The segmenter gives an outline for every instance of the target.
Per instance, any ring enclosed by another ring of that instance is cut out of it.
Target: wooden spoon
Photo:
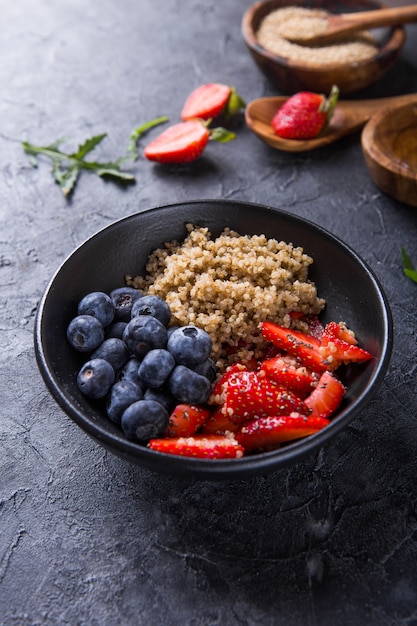
[[[375,112],[388,105],[396,103],[407,103],[416,99],[416,94],[366,100],[339,101],[336,105],[333,115],[326,129],[317,138],[302,140],[281,138],[274,131],[271,125],[272,119],[277,111],[289,96],[278,96],[258,98],[252,101],[246,106],[245,113],[246,124],[259,138],[272,147],[281,151],[294,152],[309,151],[329,144],[362,128]]]
[[[325,30],[319,33],[315,34],[313,28],[310,34],[305,36],[297,35],[289,35],[285,37],[290,41],[304,45],[324,45],[335,41],[364,29],[385,26],[389,26],[413,22],[417,20],[417,5],[409,5],[409,6],[386,8],[374,10],[340,14],[331,14],[326,18],[327,26]]]

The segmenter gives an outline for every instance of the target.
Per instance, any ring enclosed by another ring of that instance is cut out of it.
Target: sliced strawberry
[[[333,338],[341,339],[353,345],[357,345],[358,342],[353,331],[347,328],[347,326],[342,322],[337,323],[333,321],[326,324],[323,332],[323,336],[327,339],[335,339]]]
[[[313,138],[319,135],[329,121],[332,115],[338,99],[339,89],[334,85],[328,99],[324,95],[311,92],[299,92],[288,98],[276,113],[273,118],[271,124],[273,129],[278,136],[290,139],[304,139]]]
[[[168,128],[163,132],[145,148],[144,153],[147,159],[164,163],[184,163],[193,161],[201,155],[209,140],[209,131],[201,122],[195,121],[191,121],[177,124]]]
[[[298,359],[290,355],[285,355],[272,358],[263,361],[260,366],[260,370],[265,372],[268,378],[274,381],[278,384],[287,388],[304,397],[310,393],[314,389],[318,382],[319,378],[318,374],[301,365]]]
[[[309,417],[295,413],[291,415],[275,416],[269,416],[250,421],[243,425],[235,436],[239,444],[248,452],[254,450],[271,450],[277,448],[282,443],[305,437],[314,434],[329,424],[329,420],[315,416]]]
[[[228,380],[234,373],[247,370],[246,366],[240,363],[234,363],[226,368],[226,369],[223,373],[218,379],[215,383],[213,388],[212,393],[209,399],[209,404],[213,404],[218,405],[223,404],[225,399],[224,394]]]
[[[163,438],[150,440],[148,446],[150,449],[170,454],[191,457],[210,459],[241,458],[244,453],[244,449],[233,437],[221,435],[196,435],[192,437]]]
[[[336,370],[340,365],[355,362],[364,362],[372,358],[371,354],[357,345],[355,334],[342,323],[331,322],[326,325],[320,345],[320,354],[328,370]]]
[[[327,418],[333,414],[341,404],[345,391],[343,384],[331,373],[327,371],[321,375],[318,385],[314,390],[304,401],[311,411],[311,415],[316,417]]]
[[[206,407],[187,404],[178,404],[170,415],[169,420],[168,428],[165,434],[166,437],[187,437],[195,434],[204,423],[210,415],[210,410]]]
[[[320,352],[320,341],[314,337],[305,333],[287,328],[272,322],[264,321],[261,325],[261,332],[264,338],[272,343],[279,348],[298,358],[304,366],[314,371],[319,372],[325,371],[326,367],[323,363],[322,356]]]
[[[221,406],[220,411],[234,422],[240,424],[251,418],[269,415],[277,415],[288,414],[295,411],[306,415],[309,411],[303,401],[295,394],[272,381],[262,372],[241,371],[233,373],[227,381],[224,394],[224,402]]]
[[[195,118],[200,118],[205,119],[214,118],[220,115],[225,107],[229,98],[232,89],[226,85],[218,83],[210,83],[202,85],[197,88],[188,96],[181,113],[181,118],[185,121]]]
[[[238,430],[239,426],[226,415],[219,409],[210,415],[210,416],[205,422],[202,428],[202,433],[207,434],[224,434],[228,432],[235,432]]]

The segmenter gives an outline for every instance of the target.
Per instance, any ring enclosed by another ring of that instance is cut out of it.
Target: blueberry
[[[169,350],[173,355],[178,364],[184,365],[191,368],[204,362],[210,357],[212,346],[212,342],[210,337],[206,331],[191,325],[181,327],[174,332],[169,338],[167,346]]]
[[[92,354],[91,358],[100,358],[104,359],[110,363],[115,371],[116,371],[123,367],[128,360],[130,354],[128,348],[122,339],[114,338],[110,338],[104,340]]]
[[[80,315],[72,319],[67,329],[67,339],[73,348],[80,352],[91,352],[97,348],[104,340],[104,329],[102,323],[95,317],[88,315]]]
[[[119,321],[120,322],[114,322],[107,326],[105,330],[105,334],[106,338],[117,338],[122,339],[123,335],[123,333],[127,325],[127,322],[123,322]]]
[[[205,376],[210,382],[214,382],[216,378],[217,374],[217,368],[214,362],[210,357],[207,360],[199,364],[192,368],[196,372],[201,375]]]
[[[119,425],[121,422],[121,417],[126,408],[135,402],[143,399],[143,395],[141,389],[133,383],[125,380],[123,380],[115,383],[112,387],[106,401],[106,408],[107,414],[111,421]]]
[[[127,362],[121,369],[118,373],[117,380],[123,380],[131,382],[139,386],[143,391],[144,387],[143,381],[139,377],[138,371],[140,362],[136,357],[131,357]]]
[[[127,438],[140,441],[146,441],[153,438],[162,436],[168,427],[169,415],[167,411],[160,403],[149,400],[140,400],[132,404],[123,412],[121,420],[121,426],[123,431]]]
[[[109,325],[113,321],[115,313],[115,308],[109,296],[103,292],[92,292],[83,297],[78,306],[78,315],[90,315],[99,319],[104,327]]]
[[[211,382],[205,377],[183,365],[177,365],[168,380],[168,388],[170,392],[179,402],[191,404],[203,404],[207,402],[211,392]]]
[[[131,311],[133,303],[143,295],[141,291],[130,287],[121,287],[111,291],[109,295],[114,306],[115,310],[115,320],[128,322],[131,318]]]
[[[145,315],[154,317],[160,321],[165,326],[167,326],[170,320],[171,314],[170,308],[166,302],[158,296],[148,295],[149,296],[144,296],[135,301],[132,307],[132,318],[141,315]]]
[[[145,400],[151,400],[159,403],[171,414],[177,403],[176,399],[167,391],[162,388],[156,389],[147,388],[145,392],[144,397]]]
[[[156,388],[161,387],[175,367],[175,360],[171,353],[164,349],[155,349],[149,351],[144,357],[139,367],[139,376],[148,388]]]
[[[107,395],[115,380],[115,375],[112,366],[104,359],[97,358],[87,361],[81,368],[77,377],[77,384],[81,392],[86,396],[93,399],[102,398]]]
[[[167,340],[167,332],[165,327],[159,320],[152,316],[140,315],[132,319],[128,324],[123,334],[123,339],[133,354],[140,358],[152,349],[159,348],[165,348]]]

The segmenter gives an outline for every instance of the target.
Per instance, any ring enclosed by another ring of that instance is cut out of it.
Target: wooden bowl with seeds
[[[405,41],[405,29],[400,25],[375,29],[359,33],[343,41],[325,46],[305,46],[291,42],[284,37],[290,35],[290,30],[296,28],[299,32],[306,28],[310,31],[323,19],[323,11],[334,13],[347,13],[381,8],[385,5],[375,0],[297,0],[263,0],[255,3],[245,11],[242,21],[242,35],[252,57],[259,68],[275,85],[284,94],[291,94],[303,90],[328,93],[333,84],[337,84],[342,95],[353,93],[365,88],[384,76],[394,65],[400,54]]]

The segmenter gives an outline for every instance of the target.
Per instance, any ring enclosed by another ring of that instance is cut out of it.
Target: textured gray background
[[[163,113],[176,122],[186,95],[200,83],[216,81],[234,85],[247,101],[276,92],[251,61],[240,36],[240,20],[249,2],[241,0],[99,0],[13,0],[0,0],[0,430],[0,624],[5,625],[217,625],[417,625],[416,384],[416,285],[403,276],[399,249],[402,244],[417,261],[416,210],[389,199],[374,186],[365,167],[358,134],[316,153],[296,155],[272,151],[241,125],[234,143],[208,146],[205,157],[192,166],[164,168],[141,159],[132,167],[138,182],[125,189],[84,173],[71,200],[67,201],[52,180],[47,160],[33,170],[21,148],[22,139],[42,144],[67,135],[72,147],[94,133],[109,132],[96,154],[101,159],[122,155],[131,129]],[[56,405],[46,390],[35,363],[32,335],[35,310],[47,283],[63,259],[87,237],[118,218],[156,205],[197,198],[230,198],[271,204],[315,221],[349,243],[374,269],[389,296],[395,323],[395,343],[391,367],[376,399],[332,445],[295,467],[253,480],[220,484],[183,481],[143,471],[98,448]],[[417,91],[417,26],[407,26],[407,45],[395,70],[361,96],[374,97]]]

